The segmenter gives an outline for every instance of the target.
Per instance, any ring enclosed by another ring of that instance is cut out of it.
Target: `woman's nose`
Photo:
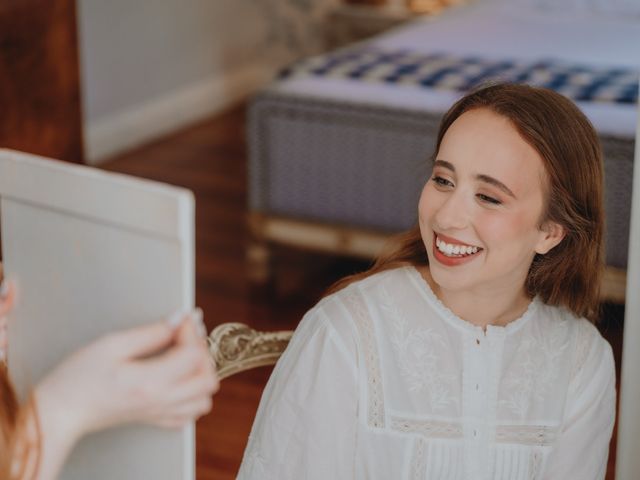
[[[466,198],[458,191],[456,192],[452,192],[440,206],[437,211],[435,216],[435,220],[438,227],[443,230],[452,229],[463,229],[468,225],[470,208]]]

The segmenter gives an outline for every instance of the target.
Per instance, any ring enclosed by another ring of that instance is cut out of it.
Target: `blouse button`
[[[477,437],[477,430],[474,429],[473,432],[474,437]]]
[[[480,345],[480,339],[476,339],[477,346],[478,345]]]
[[[479,389],[479,384],[475,384],[477,385],[475,387],[477,392]]]

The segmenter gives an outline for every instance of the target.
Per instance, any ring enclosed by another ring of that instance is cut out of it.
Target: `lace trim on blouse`
[[[495,439],[496,443],[505,443],[534,446],[551,446],[555,441],[558,434],[558,428],[556,427],[541,425],[501,425],[496,428]]]
[[[529,480],[537,480],[540,474],[542,465],[542,453],[538,451],[534,451],[530,457],[529,472]]]
[[[369,390],[368,421],[368,426],[380,428],[385,427],[384,400],[382,385],[381,370],[379,356],[376,342],[374,336],[373,324],[364,300],[359,292],[355,291],[346,296],[345,301],[347,307],[354,319],[364,348],[365,365],[367,373]]]
[[[551,446],[555,441],[558,434],[558,428],[544,425],[497,425],[495,435],[495,442],[513,444],[535,446]],[[390,428],[397,432],[418,434],[426,438],[441,439],[463,439],[463,428],[461,423],[432,420],[424,420],[410,419],[393,416],[391,420]]]
[[[409,419],[398,417],[391,417],[391,429],[395,431],[406,433],[415,433],[428,438],[451,439],[459,439],[463,437],[463,429],[461,424],[457,423],[434,420],[423,420]]]
[[[415,444],[413,453],[412,457],[411,470],[411,480],[420,480],[424,479],[426,467],[425,443],[424,439],[420,438]]]
[[[420,420],[392,417],[390,427],[393,431],[421,435],[414,444],[411,461],[410,472],[410,478],[414,480],[423,479],[427,468],[427,439],[463,439],[463,428],[460,423],[431,420]],[[558,428],[541,425],[501,425],[497,427],[495,439],[496,443],[507,444],[525,445],[533,447],[546,447],[552,445],[558,434]],[[529,453],[528,470],[525,477],[529,480],[536,480],[540,476],[544,457],[542,451],[535,449]]]

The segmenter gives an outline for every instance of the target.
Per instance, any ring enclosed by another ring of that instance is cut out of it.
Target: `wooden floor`
[[[205,311],[205,321],[209,329],[220,323],[231,321],[245,322],[262,329],[294,329],[301,317],[318,299],[324,289],[341,276],[366,267],[367,263],[284,249],[278,251],[276,257],[278,288],[269,294],[251,289],[245,266],[244,252],[249,238],[246,223],[247,172],[244,107],[239,107],[211,120],[114,159],[103,166],[107,169],[187,187],[194,192],[196,199],[196,302]],[[197,480],[226,480],[235,478],[262,390],[270,372],[270,368],[262,368],[223,380],[221,391],[215,396],[213,411],[197,423]],[[621,319],[622,307],[610,306],[605,310],[607,318],[601,328],[612,344],[619,366],[622,326]],[[612,480],[614,449],[610,457],[608,479]]]

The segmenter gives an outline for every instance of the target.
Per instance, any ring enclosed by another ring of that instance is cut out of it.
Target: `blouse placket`
[[[496,412],[496,403],[498,391],[498,385],[499,369],[505,337],[503,329],[488,329],[486,333],[479,327],[474,327],[463,333],[463,367],[462,392],[463,432],[466,452],[465,459],[465,468],[467,478],[487,479],[490,454],[489,448],[495,432]]]

